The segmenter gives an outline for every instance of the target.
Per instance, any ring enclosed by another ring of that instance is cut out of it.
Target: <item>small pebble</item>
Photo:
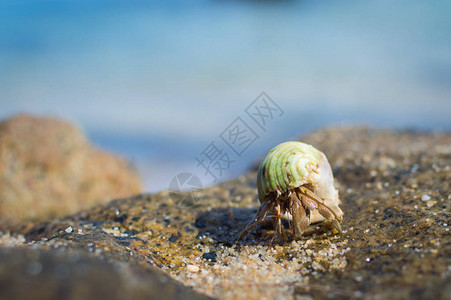
[[[433,201],[429,201],[426,203],[427,207],[431,207],[435,204],[434,203]]]
[[[171,233],[171,237],[169,239],[170,242],[174,242],[177,241],[178,237],[176,235],[172,234]]]
[[[192,265],[187,265],[187,271],[192,273],[196,273],[199,272],[200,268],[198,266]]]
[[[210,260],[212,262],[216,262],[217,255],[216,251],[211,251],[206,253],[205,253],[201,256],[206,260]]]
[[[67,233],[71,233],[73,230],[72,226],[69,226],[69,227],[65,229],[66,234]]]
[[[423,196],[422,194],[421,200],[423,201],[427,201],[431,199],[431,197],[429,195],[425,194]]]

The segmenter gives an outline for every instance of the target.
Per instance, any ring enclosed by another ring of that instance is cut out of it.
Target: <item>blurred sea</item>
[[[59,116],[74,121],[82,127],[96,144],[130,159],[143,175],[147,191],[156,191],[167,188],[171,179],[180,172],[197,173],[204,185],[213,184],[212,178],[199,167],[195,158],[213,142],[234,160],[229,169],[218,177],[219,182],[243,173],[254,162],[276,144],[320,127],[337,124],[366,124],[377,127],[451,131],[451,1],[439,1],[160,1],[72,0],[64,1],[0,0],[0,119],[22,112]],[[259,136],[241,156],[234,154],[219,136],[237,117],[241,117]],[[273,119],[263,131],[245,114],[245,109],[264,90],[284,112],[282,116]]]

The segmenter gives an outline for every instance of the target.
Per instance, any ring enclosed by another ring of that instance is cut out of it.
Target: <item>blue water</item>
[[[241,156],[233,156],[234,163],[219,177],[220,181],[242,174],[254,161],[277,143],[326,125],[343,124],[366,124],[379,127],[451,131],[451,2],[447,1],[214,1],[0,1],[0,119],[21,112],[54,115],[69,119],[80,125],[97,145],[122,155],[134,163],[144,178],[147,191],[166,189],[171,179],[180,172],[192,172],[201,177],[204,186],[214,182],[198,167],[195,158],[213,141],[225,151],[230,151],[220,138],[220,134],[239,115],[255,130],[259,137]],[[273,120],[264,131],[246,118],[245,109],[263,90],[285,111],[282,116]]]

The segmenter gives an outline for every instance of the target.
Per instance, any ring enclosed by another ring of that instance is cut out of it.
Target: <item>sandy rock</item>
[[[171,195],[166,191],[157,194],[137,196],[113,201],[62,219],[37,224],[33,228],[10,234],[4,239],[9,243],[26,239],[19,247],[37,248],[43,251],[80,251],[91,256],[138,266],[145,269],[151,266],[158,268],[174,279],[202,294],[221,299],[447,299],[451,292],[451,256],[450,219],[451,203],[449,193],[451,189],[451,134],[381,131],[352,127],[325,129],[301,138],[326,153],[333,168],[344,212],[341,235],[333,235],[330,224],[312,225],[299,241],[284,242],[276,239],[269,248],[274,232],[271,222],[258,226],[242,241],[235,243],[237,235],[253,217],[259,205],[256,199],[255,172],[204,190],[203,196],[188,202],[181,202],[187,194]],[[190,265],[200,267],[197,273],[190,272]],[[425,193],[431,198],[427,201],[421,201]],[[427,205],[428,201],[437,202],[432,206]]]
[[[137,174],[126,161],[92,147],[78,128],[67,122],[50,118],[42,118],[26,115],[21,115],[0,123],[0,217],[3,223],[8,221],[37,220],[61,216],[72,213],[99,203],[104,203],[113,198],[128,196],[140,192],[140,181]]]

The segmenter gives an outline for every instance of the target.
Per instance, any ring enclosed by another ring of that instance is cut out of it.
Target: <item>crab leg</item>
[[[291,228],[294,235],[295,239],[300,239],[303,233],[310,223],[310,212],[309,208],[304,208],[301,201],[295,196],[294,195],[291,199],[292,203],[291,204],[291,209],[292,219]]]
[[[302,203],[305,207],[306,207],[311,211],[313,211],[317,209],[318,207],[318,205],[316,201],[308,197],[303,194],[296,193],[298,198]]]
[[[330,212],[337,221],[339,219],[337,215],[329,208],[325,205],[323,203],[324,201],[314,193],[308,189],[302,186],[301,186],[297,189],[299,189],[300,193],[306,196],[317,203],[318,207],[318,209],[319,211],[321,206],[322,207],[327,208],[328,212]],[[328,218],[320,211],[321,215],[323,215],[326,219],[330,220],[330,218]]]
[[[309,201],[312,200],[317,203],[317,208],[320,214],[328,220],[330,220],[335,228],[341,233],[342,231],[341,227],[338,220],[339,219],[337,215],[330,208],[323,204],[323,200],[320,198],[314,193],[308,189],[304,187],[300,186],[299,189],[300,193],[311,199],[307,200],[303,198],[304,203],[308,205],[314,204]]]
[[[245,236],[255,227],[259,224],[263,222],[267,215],[270,209],[270,202],[268,201],[262,204],[259,208],[254,219],[252,220],[240,234],[236,241],[238,241]]]
[[[276,233],[286,241],[287,239],[287,238],[284,233],[282,224],[281,219],[282,215],[281,214],[280,204],[278,204],[276,208],[276,214],[273,218],[273,223]]]
[[[335,215],[332,210],[331,210],[326,206],[322,204],[320,204],[318,208],[319,213],[328,220],[332,221],[333,226],[341,233],[342,231],[341,227]]]

